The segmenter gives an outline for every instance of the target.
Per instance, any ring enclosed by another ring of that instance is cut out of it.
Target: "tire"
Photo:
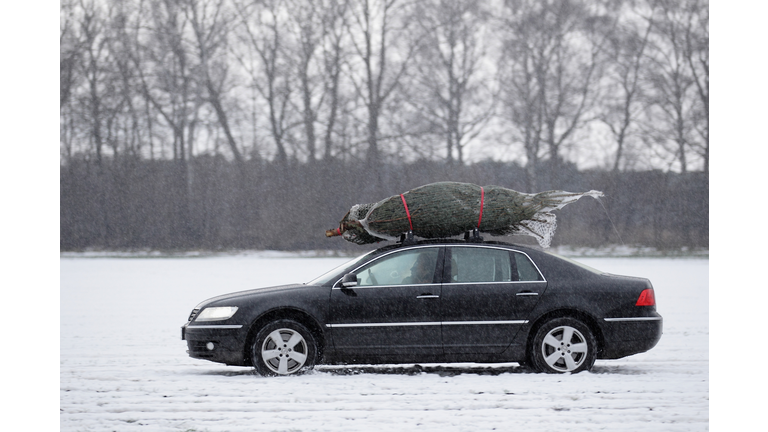
[[[553,373],[576,373],[586,370],[590,370],[594,364],[597,354],[597,345],[595,337],[589,327],[575,318],[563,317],[553,319],[543,324],[536,332],[529,353],[533,368],[540,372]]]
[[[264,376],[295,375],[311,369],[315,366],[317,351],[317,343],[311,332],[303,325],[293,320],[287,319],[282,319],[269,323],[260,329],[255,338],[251,350],[252,362],[257,372]]]

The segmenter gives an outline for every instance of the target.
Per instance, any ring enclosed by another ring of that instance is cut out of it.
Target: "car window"
[[[451,281],[457,283],[488,282],[508,282],[512,280],[512,271],[509,251],[500,249],[489,249],[474,247],[456,247],[451,249]]]
[[[514,252],[513,255],[515,260],[515,264],[517,269],[517,281],[539,281],[543,280],[540,274],[534,265],[531,261],[525,254]]]
[[[373,286],[419,284],[432,283],[434,278],[439,249],[433,247],[408,250],[394,253],[377,260],[355,272],[358,282],[358,286]]]

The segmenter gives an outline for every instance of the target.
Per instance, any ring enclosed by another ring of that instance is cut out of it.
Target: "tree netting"
[[[392,196],[376,203],[354,205],[341,220],[338,228],[325,231],[328,237],[341,235],[345,240],[361,245],[386,240],[398,240],[404,233],[411,232],[416,236],[428,239],[457,236],[476,229],[480,232],[498,236],[517,233],[531,235],[545,248],[549,247],[556,228],[556,218],[552,211],[560,209],[584,196],[601,197],[603,192],[593,190],[582,193],[574,193],[556,190],[529,194],[498,186],[480,186],[468,183],[450,182],[441,182],[424,185],[399,195]]]

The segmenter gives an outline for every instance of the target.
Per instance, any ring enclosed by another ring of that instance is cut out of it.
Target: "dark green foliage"
[[[401,195],[395,195],[376,203],[356,205],[342,219],[338,233],[344,233],[344,239],[357,244],[371,243],[385,239],[396,239],[402,234],[412,230],[414,235],[424,238],[444,238],[460,235],[476,228],[481,232],[498,236],[521,232],[534,235],[542,246],[548,247],[555,228],[555,216],[550,212],[578,199],[583,195],[560,191],[550,191],[534,194],[521,193],[514,190],[498,186],[481,187],[475,184],[456,182],[438,182],[418,187]],[[601,196],[598,192],[590,191],[590,196]]]

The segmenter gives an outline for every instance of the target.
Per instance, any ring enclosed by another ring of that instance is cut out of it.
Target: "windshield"
[[[570,258],[559,255],[549,251],[542,251],[557,258],[564,260],[577,266],[583,269],[587,270],[596,274],[605,274],[605,272],[596,269],[580,262],[574,260]]]
[[[354,266],[375,251],[370,252],[362,255],[344,263],[338,266],[327,272],[315,279],[311,281],[307,282],[307,285],[318,285],[322,286],[332,281],[332,279],[340,277],[339,273],[342,269]]]

